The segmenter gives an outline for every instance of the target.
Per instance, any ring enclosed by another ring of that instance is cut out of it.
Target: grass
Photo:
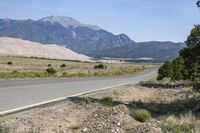
[[[78,124],[72,124],[68,126],[69,129],[74,130],[78,130],[81,126]]]
[[[103,97],[102,102],[105,107],[113,107],[114,105],[113,98],[109,97]]]
[[[146,122],[150,120],[151,118],[151,113],[148,111],[144,109],[135,109],[137,110],[132,110],[131,112],[131,116],[136,120],[140,122]]]
[[[153,94],[148,101],[134,101],[133,104],[134,104],[139,108],[143,108],[148,110],[151,112],[153,120],[158,121],[157,125],[161,128],[164,133],[199,133],[200,129],[200,116],[199,112],[200,110],[199,102],[200,100],[200,93],[193,90],[190,83],[186,81],[177,81],[173,82],[168,80],[158,81],[154,80],[150,80],[150,81],[140,83],[143,89],[147,89],[146,91],[150,90],[154,92]]]
[[[172,115],[167,117],[166,119],[159,124],[158,124],[160,128],[161,128],[164,133],[195,133],[199,131],[199,129],[197,129],[196,124],[195,116],[190,112],[188,114],[177,116]]]
[[[98,63],[80,62],[76,61],[72,61],[52,60],[47,59],[29,58],[22,57],[4,56],[0,56],[0,79],[21,78],[43,78],[51,76],[52,77],[80,77],[101,76],[111,76],[128,75],[137,73],[146,69],[151,68],[154,66],[152,65],[144,65],[146,66],[139,64],[123,64],[117,63],[113,64],[109,63],[104,63],[103,66],[107,66],[102,69],[96,69],[94,68],[100,64]],[[54,75],[49,75],[46,71],[50,66],[56,70],[56,74]],[[12,65],[8,65],[7,62],[12,62]]]
[[[10,133],[10,130],[5,124],[1,123],[0,124],[0,133]]]
[[[184,87],[188,87],[192,84],[188,81],[171,81],[168,79],[163,80],[159,81],[158,81],[154,79],[147,81],[142,81],[138,84],[144,87],[153,88],[163,88],[168,89],[166,88],[172,89]]]
[[[46,72],[23,72],[14,71],[10,72],[0,72],[0,79],[6,79],[21,78],[41,78],[50,77],[50,75]]]

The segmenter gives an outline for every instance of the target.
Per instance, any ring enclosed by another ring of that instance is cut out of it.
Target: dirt
[[[129,104],[133,101],[137,101],[146,102],[155,101],[159,102],[163,101],[168,102],[175,100],[173,95],[181,95],[180,90],[174,89],[175,90],[165,89],[151,89],[143,87],[136,85],[129,85],[121,87],[114,88],[100,92],[93,93],[78,97],[69,98],[63,101],[58,102],[50,104],[40,107],[14,114],[9,115],[5,117],[1,118],[10,128],[11,133],[25,133],[29,132],[50,133],[162,133],[161,129],[154,123],[155,119],[144,123],[138,122],[134,118],[130,116],[130,110],[136,108],[135,105]],[[108,96],[112,97],[114,101],[112,106],[105,105],[103,99]]]

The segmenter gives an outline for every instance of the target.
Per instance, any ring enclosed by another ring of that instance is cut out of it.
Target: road
[[[135,84],[141,81],[150,79],[156,76],[157,74],[157,69],[151,69],[132,76],[109,77],[100,77],[78,78],[62,78],[40,79],[36,79],[14,80],[0,80],[0,115],[2,115],[30,107],[36,106],[54,101],[61,100],[64,98],[77,95],[108,88],[125,84]]]

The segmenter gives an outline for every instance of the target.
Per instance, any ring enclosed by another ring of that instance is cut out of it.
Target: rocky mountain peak
[[[98,27],[99,26],[93,25],[83,24],[80,22],[71,17],[65,16],[59,16],[51,15],[53,16],[49,16],[41,19],[39,20],[45,22],[58,23],[62,25],[66,28],[72,27],[76,28],[77,27],[86,27],[94,30],[98,30],[102,29]]]

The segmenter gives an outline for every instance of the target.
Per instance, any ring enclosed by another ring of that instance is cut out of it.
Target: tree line
[[[185,42],[185,43],[187,47],[183,48],[180,52],[178,58],[172,61],[167,61],[160,67],[158,71],[158,75],[157,79],[160,80],[164,79],[165,78],[169,78],[174,81],[175,80],[187,80],[191,81],[194,89],[199,90],[200,90],[200,25],[195,25],[190,34]]]

